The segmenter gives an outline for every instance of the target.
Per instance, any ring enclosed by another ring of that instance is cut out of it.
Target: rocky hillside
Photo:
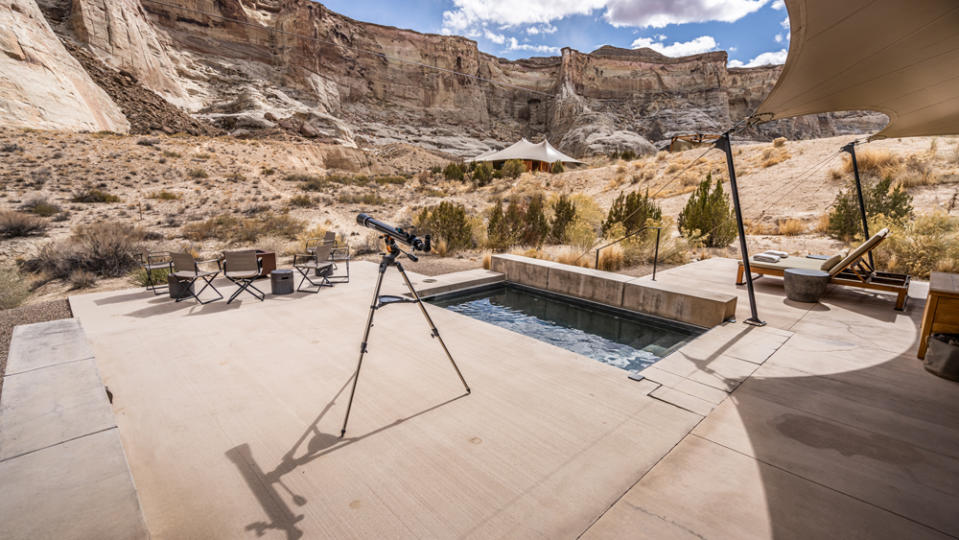
[[[164,124],[176,114],[154,114],[145,121],[130,117],[130,104],[118,104],[93,83],[105,84],[103,72],[88,67],[113,67],[135,88],[159,96],[218,129],[244,138],[277,132],[351,146],[405,142],[467,156],[524,136],[535,139],[545,135],[562,149],[578,156],[624,149],[651,150],[648,140],[659,141],[676,134],[719,132],[752,111],[773,86],[781,67],[727,69],[724,51],[671,59],[648,49],[628,50],[606,47],[588,54],[566,48],[559,57],[507,61],[478,51],[476,42],[462,37],[431,35],[355,21],[308,0],[7,0],[0,5],[0,21],[15,34],[1,39],[0,119],[11,126],[124,130],[129,120],[136,130],[207,130],[179,119],[174,126]],[[886,122],[883,115],[854,113],[766,124],[750,136],[804,138],[876,130]],[[81,49],[98,63],[81,62],[94,76],[86,75],[59,40]],[[62,107],[42,107],[49,98]],[[423,68],[423,64],[441,67],[449,72]],[[143,102],[155,104],[142,92]]]

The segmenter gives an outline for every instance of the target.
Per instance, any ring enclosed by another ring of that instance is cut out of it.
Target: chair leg
[[[897,297],[897,301],[896,305],[895,310],[900,311],[904,311],[908,298],[908,289],[899,292]]]
[[[227,302],[229,304],[244,290],[262,302],[265,298],[265,294],[253,285],[254,279],[230,279],[239,286],[239,289],[233,293],[233,294]]]
[[[743,285],[744,283],[743,276],[744,278],[744,267],[741,263],[739,266],[737,275],[735,283],[737,285]]]
[[[203,305],[219,300],[223,299],[223,296],[218,290],[212,283],[216,276],[203,277],[201,278],[205,281],[205,285],[199,290],[201,291],[195,293],[194,297],[199,304]],[[213,298],[207,301],[203,301],[198,297],[209,287],[217,294],[217,298]]]
[[[325,274],[320,276],[322,280],[318,283],[313,280],[309,275],[312,268],[300,267],[295,268],[302,275],[300,282],[297,287],[297,292],[303,292],[318,293],[321,287],[332,287],[332,284]],[[311,285],[304,287],[304,283],[308,283]]]
[[[196,298],[197,294],[193,291],[193,287],[197,279],[195,276],[194,278],[189,280],[189,282],[186,286],[190,292],[190,296],[185,296],[175,299],[175,302],[178,303],[184,300],[191,298]],[[185,281],[187,280],[182,280]]]

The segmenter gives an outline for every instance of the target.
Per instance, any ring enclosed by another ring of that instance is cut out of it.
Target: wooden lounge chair
[[[329,279],[334,270],[335,265],[330,259],[333,244],[321,241],[312,248],[309,253],[301,254],[294,254],[293,267],[300,273],[302,277],[296,290],[302,292],[311,292],[318,293],[321,287],[333,287]],[[311,273],[319,277],[319,282],[315,281],[310,277]],[[305,288],[304,283],[310,283]]]
[[[889,229],[883,229],[845,256],[839,254],[825,260],[818,258],[788,257],[774,263],[755,260],[755,257],[750,257],[750,269],[758,275],[783,276],[786,269],[795,268],[820,270],[830,273],[830,283],[843,286],[897,293],[897,300],[895,309],[900,311],[904,310],[908,296],[910,276],[906,274],[879,272],[870,266],[864,257],[879,245],[889,233]],[[737,286],[744,284],[744,266],[740,260],[736,281]]]
[[[189,282],[184,286],[190,291],[190,295],[175,299],[177,303],[191,297],[201,304],[205,304],[224,298],[212,283],[219,273],[219,261],[215,260],[205,261],[198,261],[189,253],[170,253],[171,265],[172,270],[171,275],[176,279],[182,282]],[[209,287],[216,293],[217,297],[203,302],[199,297]],[[218,270],[214,271],[201,271],[198,264],[217,262]],[[194,283],[200,279],[206,284],[198,291],[193,291]]]
[[[261,274],[261,264],[257,257],[256,250],[251,250],[228,251],[224,253],[223,270],[225,277],[239,286],[229,299],[227,304],[231,303],[239,294],[246,291],[262,302],[266,295],[252,284]]]

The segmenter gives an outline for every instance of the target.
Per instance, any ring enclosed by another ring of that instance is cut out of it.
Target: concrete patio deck
[[[474,392],[468,396],[414,306],[393,306],[378,312],[346,439],[337,439],[372,289],[376,265],[357,263],[352,282],[319,293],[196,306],[137,291],[77,296],[70,301],[92,344],[103,381],[113,391],[115,419],[140,498],[147,527],[154,538],[487,537],[812,538],[933,538],[959,535],[959,385],[928,375],[914,355],[924,292],[919,284],[906,313],[894,312],[889,297],[833,288],[821,304],[795,304],[784,299],[779,279],[757,281],[760,315],[771,324],[759,330],[737,322],[716,328],[648,370],[645,382],[628,381],[625,372],[505,330],[438,308],[429,309]],[[734,287],[736,261],[715,259],[660,272],[659,281],[740,294],[738,317],[743,320],[748,306],[743,288]],[[388,283],[391,292],[403,292],[395,272]]]

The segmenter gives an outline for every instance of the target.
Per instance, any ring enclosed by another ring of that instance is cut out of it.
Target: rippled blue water
[[[431,302],[454,311],[566,349],[625,370],[635,370],[647,367],[697,335],[696,331],[662,322],[621,316],[611,312],[518,288],[508,286]]]

